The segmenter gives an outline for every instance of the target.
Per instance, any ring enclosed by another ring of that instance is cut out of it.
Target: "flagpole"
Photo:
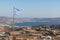
[[[13,16],[13,25],[15,22],[14,17],[14,13]]]
[[[14,6],[13,8],[13,24],[15,23],[15,19],[14,12],[15,14],[14,10]]]
[[[20,11],[20,10],[14,7],[13,8],[13,24],[15,24],[15,15],[17,15],[16,13],[16,9],[18,11]]]

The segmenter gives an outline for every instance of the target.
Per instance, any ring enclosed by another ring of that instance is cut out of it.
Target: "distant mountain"
[[[4,16],[0,16],[0,20],[5,20],[10,18]]]
[[[60,22],[60,18],[15,18],[15,22]],[[0,23],[12,23],[13,22],[13,18],[2,16],[0,16]]]
[[[34,18],[31,20],[33,20],[41,22],[60,22],[60,18]]]

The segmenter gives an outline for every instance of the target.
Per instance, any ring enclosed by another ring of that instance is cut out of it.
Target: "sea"
[[[14,26],[34,26],[45,25],[55,25],[60,24],[60,22],[23,22],[21,23],[20,21],[19,23],[11,24],[9,25]]]

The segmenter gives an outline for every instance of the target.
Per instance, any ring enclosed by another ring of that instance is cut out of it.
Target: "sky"
[[[19,15],[16,15],[16,17],[27,18],[51,18],[60,17],[60,0],[0,0],[0,16],[13,17],[13,7],[15,7],[19,9],[20,9],[20,11]]]

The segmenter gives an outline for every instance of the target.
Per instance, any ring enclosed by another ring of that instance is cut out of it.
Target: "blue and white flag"
[[[13,15],[18,15],[20,12],[20,10],[14,7],[13,8]]]

